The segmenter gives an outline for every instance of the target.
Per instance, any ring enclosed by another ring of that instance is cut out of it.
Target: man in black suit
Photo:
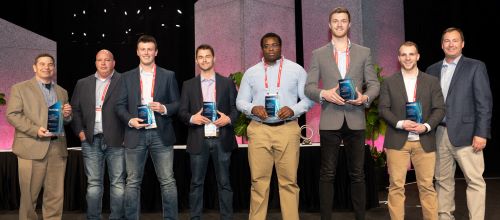
[[[483,150],[486,146],[487,138],[491,138],[492,97],[487,70],[483,62],[463,56],[464,39],[463,32],[457,28],[448,28],[442,33],[441,45],[445,55],[444,59],[428,67],[426,72],[439,78],[444,96],[446,107],[446,115],[436,132],[437,146],[437,158],[435,175],[439,206],[438,210],[440,219],[454,219],[453,213],[455,209],[454,195],[455,191],[455,182],[454,178],[457,162],[465,177],[467,184],[467,205],[469,213],[469,219],[480,220],[485,218],[486,184],[483,177],[484,165]]]
[[[192,174],[189,199],[191,219],[201,219],[203,207],[203,197],[204,181],[210,155],[212,156],[218,187],[219,203],[221,219],[232,219],[233,212],[232,205],[233,193],[229,177],[229,171],[231,152],[237,145],[233,127],[231,123],[236,121],[239,113],[236,108],[236,89],[232,80],[222,76],[215,72],[214,68],[215,60],[214,50],[210,45],[202,44],[196,50],[196,63],[199,68],[201,73],[197,76],[185,82],[182,89],[179,112],[179,116],[182,121],[189,126],[188,130],[187,149],[190,155],[191,171]]]
[[[113,55],[109,50],[101,50],[97,53],[95,64],[97,69],[96,73],[89,76],[78,81],[72,97],[71,104],[73,108],[73,115],[72,128],[81,141],[83,159],[85,167],[85,173],[87,177],[87,219],[101,219],[103,188],[103,180],[105,163],[107,163],[109,179],[110,179],[110,219],[124,219],[124,210],[123,206],[125,181],[125,166],[123,142],[124,130],[121,122],[115,113],[116,102],[119,96],[119,88],[118,86],[121,75],[114,70],[115,62]]]
[[[155,58],[158,53],[157,44],[154,36],[144,35],[138,39],[137,48],[137,54],[140,60],[140,66],[123,74],[121,82],[121,95],[117,103],[116,111],[118,115],[125,124],[125,134],[124,143],[126,150],[125,158],[126,162],[127,178],[125,190],[125,207],[127,219],[139,219],[140,211],[140,192],[144,169],[148,153],[150,153],[161,188],[163,213],[164,219],[178,219],[177,189],[173,171],[173,164],[175,136],[172,124],[172,118],[178,109],[179,93],[175,73],[155,65]],[[138,109],[142,111],[140,119]]]
[[[388,198],[388,206],[390,214],[392,220],[404,220],[405,216],[405,182],[408,165],[411,161],[415,169],[420,201],[422,208],[423,220],[437,220],[437,198],[433,183],[436,144],[435,143],[435,129],[444,116],[445,112],[443,98],[438,79],[418,70],[417,63],[420,57],[416,43],[408,41],[400,45],[398,58],[402,70],[385,79],[380,90],[379,113],[384,118],[388,125],[384,143],[386,150],[388,167],[390,175],[390,184]]]

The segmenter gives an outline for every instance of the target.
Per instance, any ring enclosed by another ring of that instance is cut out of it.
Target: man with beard
[[[380,116],[384,118],[388,125],[385,136],[384,147],[386,148],[388,169],[390,174],[390,182],[388,198],[388,206],[390,214],[392,220],[405,220],[405,184],[408,165],[411,161],[415,171],[423,217],[427,220],[437,220],[437,196],[433,184],[436,145],[435,140],[435,129],[444,116],[444,102],[438,79],[418,70],[417,63],[420,57],[416,43],[408,41],[400,45],[398,59],[402,70],[385,79],[381,86],[379,103],[378,107]]]
[[[350,42],[347,35],[351,24],[350,12],[345,8],[339,7],[330,12],[329,25],[332,35],[332,40],[326,45],[313,51],[312,58],[305,88],[305,94],[311,99],[321,104],[320,134],[321,152],[320,181],[320,199],[321,219],[330,220],[332,210],[334,194],[333,187],[336,171],[339,151],[342,143],[347,155],[348,168],[351,184],[351,194],[353,206],[357,220],[365,219],[365,209],[366,199],[365,188],[364,163],[365,147],[364,143],[365,137],[365,107],[369,107],[370,103],[378,96],[380,86],[372,63],[370,49]],[[340,96],[339,87],[340,81],[349,81],[351,99],[345,99]],[[366,90],[362,91],[362,86],[366,84]],[[318,86],[322,81],[322,87]]]
[[[214,49],[210,45],[202,44],[196,50],[196,63],[201,72],[200,75],[184,82],[182,90],[179,111],[179,116],[182,122],[188,125],[188,129],[187,150],[190,155],[191,171],[192,174],[189,201],[190,207],[190,219],[201,219],[203,208],[203,193],[205,177],[210,155],[214,165],[219,198],[220,215],[220,219],[227,220],[232,219],[233,213],[232,203],[233,201],[233,193],[230,182],[229,171],[231,155],[231,151],[238,146],[236,140],[234,133],[234,129],[231,122],[235,122],[239,114],[236,108],[236,89],[233,81],[216,73],[214,69],[215,59]]]
[[[293,220],[298,220],[299,188],[297,184],[297,173],[300,149],[300,129],[297,118],[304,113],[312,106],[313,102],[304,95],[304,87],[307,75],[304,69],[299,65],[281,56],[281,39],[276,33],[267,33],[261,39],[261,45],[263,56],[263,60],[247,70],[242,79],[236,103],[238,109],[252,119],[247,128],[248,140],[248,157],[251,173],[252,184],[249,216],[249,220],[265,220],[267,214],[269,194],[269,186],[273,168],[275,166],[278,179],[282,219]]]

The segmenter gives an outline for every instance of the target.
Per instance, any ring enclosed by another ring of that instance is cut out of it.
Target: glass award
[[[213,122],[218,119],[217,114],[216,103],[214,102],[203,102],[203,106],[202,115],[207,118],[211,120],[212,122],[204,125],[204,131],[205,137],[210,138],[219,136],[219,129]]]
[[[279,109],[279,99],[277,94],[269,94],[265,96],[265,108],[268,115],[268,117],[277,117]]]
[[[340,79],[339,82],[339,95],[345,100],[356,100],[357,98],[356,90],[355,89],[353,80],[349,78],[345,78],[347,79]]]
[[[47,128],[51,135],[54,136],[62,136],[64,135],[63,122],[62,103],[59,101],[54,104],[48,108],[48,113]]]
[[[419,123],[423,123],[423,120],[422,107],[420,103],[421,102],[407,102],[406,105],[406,118],[409,120]]]
[[[150,111],[149,107],[146,105],[139,105],[137,106],[138,112],[138,118],[143,120],[142,124],[151,124]]]

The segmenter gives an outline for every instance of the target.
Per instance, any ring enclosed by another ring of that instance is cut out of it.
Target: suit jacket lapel
[[[158,74],[158,67],[156,64],[155,69],[156,73],[153,74],[155,74],[154,81],[153,96],[153,101],[155,101],[160,100],[157,98],[160,93],[159,94],[159,89],[161,82],[164,82],[163,76],[162,74]]]
[[[466,58],[463,55],[462,56],[459,60],[456,67],[448,89],[448,93],[447,95],[451,94],[451,93],[457,82],[459,77],[462,72],[461,70],[463,67],[463,60]]]
[[[108,88],[107,89],[104,101],[103,100],[103,105],[104,107],[104,102],[105,104],[110,96],[110,92],[111,94],[114,88],[117,84],[117,82],[116,78],[117,78],[115,74],[118,74],[115,72],[111,78],[111,81]],[[94,85],[95,87],[95,82]],[[95,92],[95,89],[94,90]]]
[[[216,73],[215,75],[216,81],[216,99],[215,99],[217,106],[218,104],[218,100],[222,100],[221,96],[224,95],[222,94],[224,90],[223,90],[222,86],[223,86],[221,82],[222,82],[221,77],[223,76],[220,76],[220,75]]]
[[[33,77],[30,84],[31,88],[31,90],[37,95],[36,100],[29,100],[29,106],[33,107],[34,106],[42,106],[39,108],[41,111],[39,114],[41,122],[41,126],[45,127],[47,126],[48,116],[48,107],[43,94],[41,90],[35,77]]]
[[[196,112],[201,108],[203,107],[203,95],[201,85],[201,77],[199,74],[195,79],[195,85],[193,89],[193,93],[194,95],[193,97],[195,100],[196,105],[197,109],[195,109]]]
[[[131,83],[131,91],[139,91],[136,93],[137,97],[136,99],[138,104],[141,104],[142,92],[140,84],[141,84],[140,69],[139,67],[134,70],[135,73],[133,74],[135,75],[134,78],[135,78],[134,82]],[[123,91],[126,92],[128,91]]]
[[[423,72],[419,71],[418,73],[416,85],[417,86],[416,97],[416,101],[420,100],[419,99],[420,96],[421,98],[423,91],[424,91],[428,88],[427,87],[425,83],[423,83]]]
[[[333,44],[330,42],[328,45],[327,58],[328,56],[330,60],[331,58],[333,62],[326,62],[329,63],[331,65],[331,69],[333,70],[334,77],[337,77],[337,79],[342,79],[342,77],[338,66],[336,62],[335,63],[335,58],[333,54]]]
[[[405,103],[406,102],[408,101],[408,98],[405,83],[403,77],[402,72],[398,72],[397,75],[397,79],[399,83],[397,83],[396,91],[403,91],[400,93],[402,93],[401,95]]]

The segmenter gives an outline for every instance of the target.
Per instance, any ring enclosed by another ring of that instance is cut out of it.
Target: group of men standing
[[[154,64],[158,49],[155,37],[144,35],[139,38],[136,51],[140,61],[139,67],[122,74],[115,71],[113,54],[105,49],[96,54],[96,73],[78,81],[69,105],[66,91],[54,83],[54,58],[48,54],[38,55],[33,66],[35,78],[13,85],[7,109],[7,119],[16,129],[13,151],[18,157],[21,198],[19,219],[37,219],[36,202],[40,189],[44,188],[43,219],[61,219],[62,213],[64,178],[67,154],[65,136],[52,136],[46,129],[48,107],[58,101],[62,102],[64,122],[71,122],[74,133],[80,138],[87,179],[87,219],[101,219],[104,168],[106,163],[110,180],[110,219],[139,219],[141,185],[146,159],[150,154],[160,184],[164,219],[178,219],[177,190],[173,172],[173,146],[175,139],[172,121],[175,114],[188,126],[187,152],[189,153],[192,173],[189,200],[191,219],[202,219],[204,182],[208,160],[212,157],[216,175],[221,219],[233,219],[233,191],[230,183],[229,172],[231,152],[237,147],[233,127],[240,111],[252,119],[247,129],[248,139],[248,157],[252,182],[249,219],[266,219],[271,175],[274,166],[277,172],[282,218],[289,220],[299,220],[299,189],[297,178],[300,149],[300,129],[297,118],[311,108],[315,101],[321,105],[320,133],[321,150],[320,191],[321,219],[331,220],[333,190],[340,147],[344,148],[347,156],[353,206],[356,220],[365,219],[364,133],[365,127],[365,110],[380,93],[379,112],[389,125],[384,143],[390,175],[389,208],[391,219],[404,219],[404,184],[407,169],[410,159],[415,169],[424,219],[453,219],[454,203],[454,174],[457,161],[467,180],[467,196],[470,219],[484,219],[485,183],[482,177],[484,166],[482,151],[490,134],[492,100],[485,63],[462,56],[464,37],[460,29],[450,28],[444,32],[441,41],[445,59],[429,67],[425,73],[418,69],[419,52],[414,42],[404,42],[397,51],[402,70],[389,77],[380,85],[373,67],[370,49],[351,42],[347,36],[352,22],[347,8],[338,7],[329,14],[332,41],[314,51],[309,72],[281,55],[281,37],[274,33],[267,33],[261,38],[262,60],[245,72],[238,93],[232,80],[215,72],[215,51],[210,45],[202,44],[196,50],[194,58],[201,74],[184,82],[180,96],[174,73]],[[340,94],[339,80],[350,79],[353,83],[355,99],[344,99]],[[420,106],[420,119],[407,119],[409,105]]]

